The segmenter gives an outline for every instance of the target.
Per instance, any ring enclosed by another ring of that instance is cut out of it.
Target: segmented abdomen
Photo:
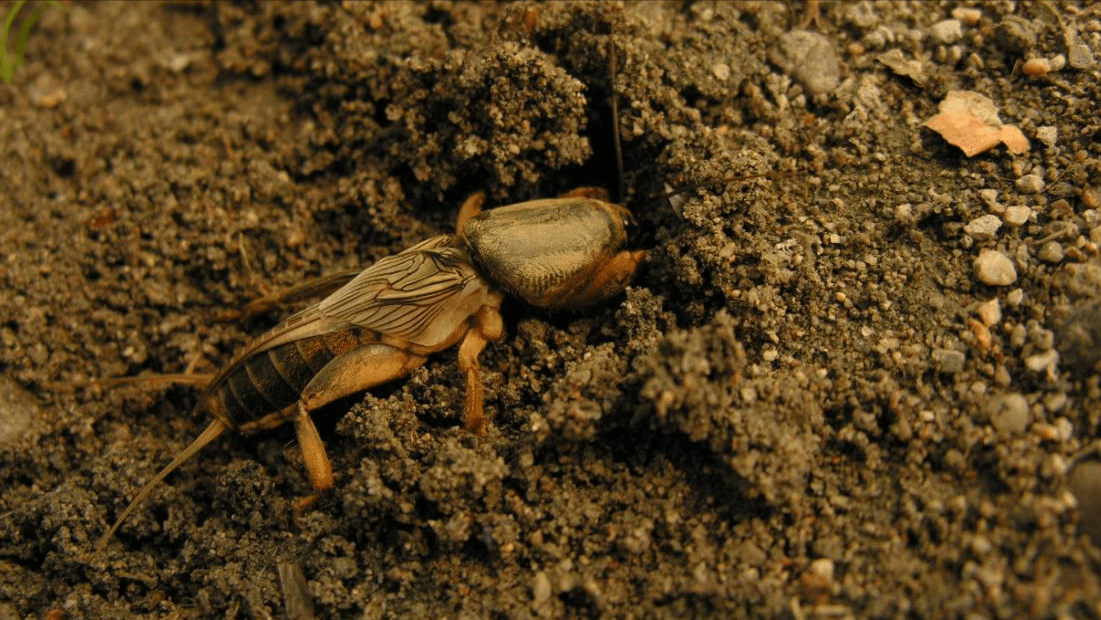
[[[262,351],[241,362],[212,389],[212,397],[219,401],[233,426],[239,426],[285,408],[297,402],[302,391],[316,374],[334,358],[352,349],[378,340],[378,334],[372,330],[353,328],[297,340]]]

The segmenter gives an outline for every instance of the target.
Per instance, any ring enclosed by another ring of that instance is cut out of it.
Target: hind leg
[[[299,402],[287,409],[285,420],[293,421],[299,445],[310,480],[317,493],[298,501],[296,505],[296,514],[318,498],[321,493],[333,487],[333,473],[331,463],[311,417],[312,412],[340,398],[363,391],[405,375],[423,364],[427,358],[406,352],[386,344],[374,343],[352,349],[334,358],[314,376],[303,390]]]

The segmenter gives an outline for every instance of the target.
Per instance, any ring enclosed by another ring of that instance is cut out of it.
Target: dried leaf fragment
[[[1018,154],[1029,150],[1030,146],[1028,140],[1015,125],[1003,125],[998,115],[996,106],[989,98],[971,91],[950,91],[939,106],[939,113],[926,121],[924,125],[940,134],[945,140],[961,149],[968,158],[1004,143],[1011,153]]]

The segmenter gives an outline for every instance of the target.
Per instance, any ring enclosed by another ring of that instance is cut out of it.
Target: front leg
[[[488,342],[498,340],[503,334],[503,321],[497,307],[483,306],[475,316],[474,323],[464,338],[459,349],[458,361],[460,370],[466,377],[466,394],[464,402],[464,425],[468,431],[481,435],[485,433],[487,423],[484,412],[484,389],[480,376],[478,357]]]

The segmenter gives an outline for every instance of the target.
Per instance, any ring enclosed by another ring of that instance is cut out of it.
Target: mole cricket
[[[245,346],[204,388],[194,412],[208,412],[214,419],[198,437],[145,485],[96,544],[101,550],[125,520],[168,475],[229,429],[246,435],[292,422],[314,493],[295,504],[299,511],[334,485],[332,467],[310,413],[331,402],[405,376],[426,362],[427,356],[458,345],[458,367],[465,377],[464,425],[471,432],[483,434],[486,426],[478,358],[487,344],[503,337],[503,325],[499,309],[506,293],[542,309],[578,309],[622,293],[646,255],[644,250],[626,250],[632,217],[627,209],[611,202],[602,189],[580,188],[557,198],[534,200],[483,211],[484,194],[469,197],[459,209],[455,234],[433,237],[377,262],[355,275],[328,276],[289,291],[297,296],[342,286],[316,304],[296,313]],[[256,300],[250,307],[279,303],[286,293]],[[613,128],[617,162],[622,177],[618,128]],[[615,95],[611,96],[613,124],[619,124]],[[610,67],[614,85],[615,53],[610,45]]]

